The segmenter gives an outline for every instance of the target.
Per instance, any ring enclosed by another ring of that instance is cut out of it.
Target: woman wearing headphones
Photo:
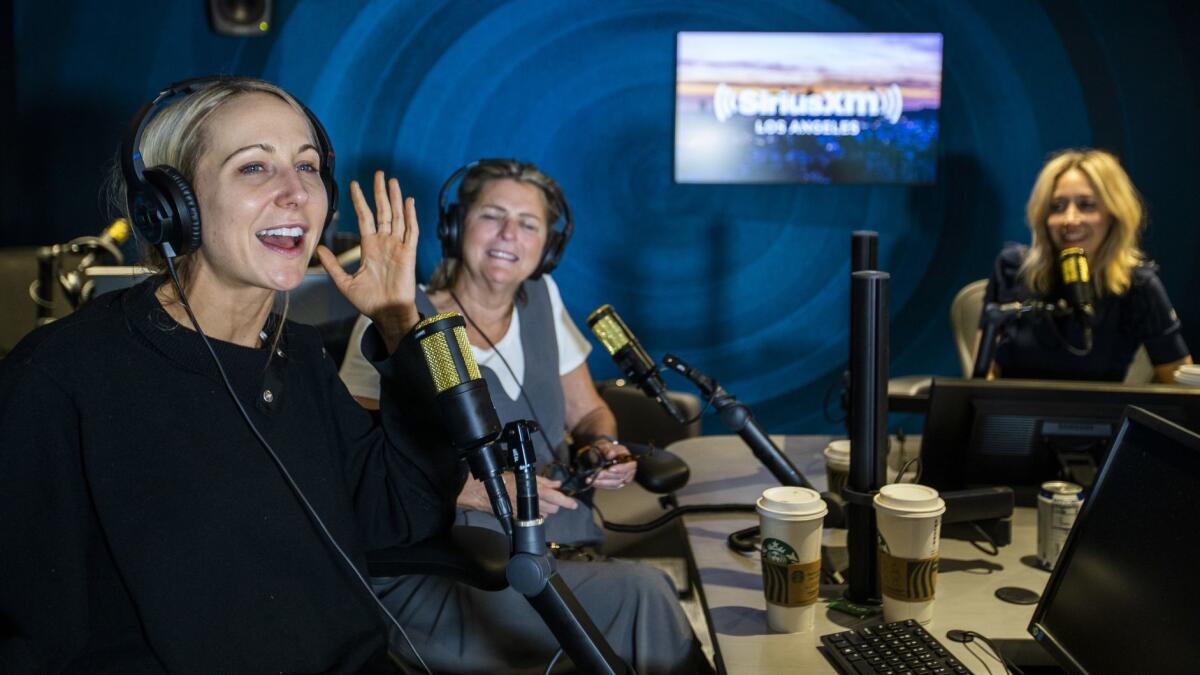
[[[1079,316],[1058,317],[1035,314],[1010,323],[1001,334],[989,376],[1024,378],[1122,381],[1139,346],[1145,346],[1159,382],[1172,382],[1175,369],[1192,362],[1177,316],[1155,269],[1139,248],[1139,237],[1144,224],[1142,203],[1129,177],[1114,156],[1101,150],[1065,150],[1049,159],[1037,177],[1025,210],[1032,235],[1032,246],[1008,246],[999,255],[986,289],[985,303],[1021,303],[1033,300],[1049,301],[1064,295],[1060,257],[1069,248],[1081,249],[1089,264],[1094,308],[1085,331]]]
[[[319,253],[338,287],[358,310],[377,319],[365,342],[382,379],[383,412],[378,423],[350,397],[315,332],[272,314],[277,294],[298,286],[335,201],[331,147],[317,119],[289,94],[269,83],[239,77],[180,82],[141,110],[123,150],[116,190],[141,238],[159,246],[159,273],[131,288],[96,298],[72,316],[35,330],[0,365],[0,538],[8,543],[0,549],[0,672],[395,672],[386,650],[385,618],[363,578],[364,550],[420,540],[449,525],[463,476],[452,450],[436,447],[438,434],[405,416],[407,385],[392,374],[405,366],[396,347],[417,320],[414,277],[417,225],[413,203],[402,201],[397,182],[375,175],[376,214],[372,214],[357,183],[351,187],[363,239],[363,266],[351,277],[326,249]]]
[[[615,440],[616,420],[596,391],[585,361],[591,347],[566,312],[557,287],[548,274],[557,265],[574,225],[558,184],[531,164],[508,160],[480,160],[457,171],[444,183],[439,200],[442,260],[416,306],[424,313],[459,312],[466,318],[469,341],[502,422],[533,418],[543,431],[534,438],[539,467],[567,462],[567,434],[612,461],[629,453]],[[403,577],[373,580],[386,605],[396,609],[403,625],[425,643],[421,651],[433,668],[459,672],[543,672],[559,645],[526,600],[514,591],[486,592],[439,578]],[[689,626],[666,576],[649,567],[618,561],[586,562],[559,560],[559,572],[615,650],[640,673],[695,672],[698,655]],[[547,540],[562,544],[599,544],[603,537],[587,504],[559,491],[560,482],[539,477],[540,510],[546,517]],[[365,406],[374,407],[379,393],[378,377],[369,369],[356,345],[369,320],[358,320],[341,374],[349,389]],[[458,523],[500,529],[482,485],[470,478],[458,499]],[[637,464],[621,461],[592,476],[590,487],[617,490],[631,481]],[[456,203],[447,205],[447,191],[461,177]]]

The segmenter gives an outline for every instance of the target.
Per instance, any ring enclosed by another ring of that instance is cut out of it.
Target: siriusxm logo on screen
[[[833,90],[810,94],[796,93],[783,89],[773,91],[759,88],[733,88],[722,82],[713,94],[713,110],[718,121],[725,122],[735,115],[750,117],[842,117],[846,118],[879,117],[895,124],[903,113],[903,96],[899,86],[894,83],[885,89]],[[780,120],[756,120],[756,132],[770,134],[790,133],[795,134],[822,134],[857,135],[860,126],[856,123],[848,124],[853,120]]]

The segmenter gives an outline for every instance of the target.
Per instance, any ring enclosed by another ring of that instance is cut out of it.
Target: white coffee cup
[[[761,557],[768,626],[772,631],[789,633],[812,630],[819,592],[822,522],[828,508],[816,491],[807,488],[780,486],[766,489],[757,503],[762,537]]]
[[[847,483],[850,466],[850,441],[846,439],[832,440],[823,451],[826,462],[827,485],[829,492],[840,495]],[[886,460],[886,483],[903,482],[912,482],[916,476],[915,462],[909,462],[919,454],[916,449],[904,449],[889,449]],[[900,470],[904,468],[904,474],[900,475]]]
[[[846,439],[832,440],[823,451],[826,462],[827,488],[830,493],[840,495],[847,482],[850,465],[850,441]]]
[[[923,624],[932,620],[937,571],[941,517],[945,510],[945,504],[935,489],[922,485],[903,483],[883,486],[873,499],[877,518],[880,577],[885,622],[914,619]]]

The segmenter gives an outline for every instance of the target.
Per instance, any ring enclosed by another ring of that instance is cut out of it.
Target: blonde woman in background
[[[1178,317],[1157,274],[1157,266],[1146,258],[1138,243],[1145,224],[1143,204],[1127,173],[1112,154],[1098,149],[1064,150],[1049,159],[1037,177],[1025,210],[1033,241],[1030,246],[1012,245],[1002,249],[989,279],[984,302],[1000,304],[1033,300],[1054,301],[1062,296],[1058,256],[1065,248],[1080,247],[1088,258],[1095,298],[1091,350],[1084,350],[1084,327],[1074,316],[1052,317],[1035,314],[1009,324],[1000,334],[989,377],[1122,381],[1138,347],[1145,346],[1153,366],[1157,382],[1173,382],[1173,374],[1180,365],[1192,363]]]

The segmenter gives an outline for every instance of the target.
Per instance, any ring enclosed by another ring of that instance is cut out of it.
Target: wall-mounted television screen
[[[935,182],[942,74],[942,34],[927,34],[679,32],[677,36],[674,172],[678,183],[874,183],[929,184]]]

